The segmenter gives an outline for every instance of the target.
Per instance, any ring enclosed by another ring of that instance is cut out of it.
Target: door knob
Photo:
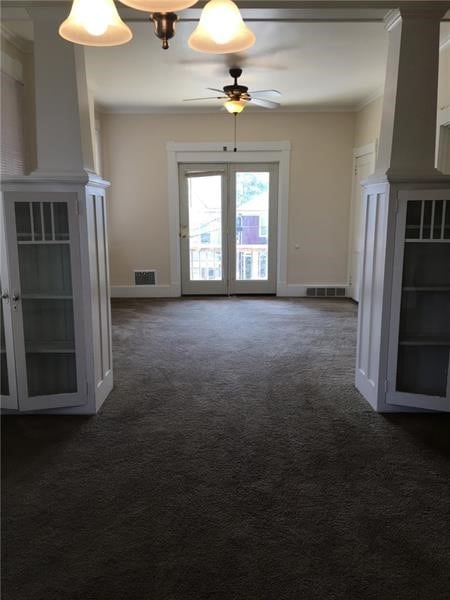
[[[17,302],[19,299],[20,298],[18,293],[16,292],[14,292],[12,296],[12,300],[13,302]]]
[[[8,291],[4,290],[6,291],[2,291],[1,296],[1,298],[5,300],[9,298],[9,294]]]

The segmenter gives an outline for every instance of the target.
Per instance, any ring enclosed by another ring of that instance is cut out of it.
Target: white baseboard
[[[181,291],[179,285],[174,284],[170,285],[141,286],[131,285],[111,286],[111,298],[172,298],[181,296]],[[277,296],[282,297],[306,297],[306,290],[311,287],[318,288],[327,288],[344,287],[346,290],[346,297],[349,296],[347,284],[277,284]]]
[[[284,297],[306,297],[306,292],[307,288],[334,288],[341,287],[345,288],[346,292],[345,297],[349,297],[348,288],[348,284],[339,284],[333,283],[335,284],[277,284],[277,296]]]
[[[111,286],[111,298],[171,298],[180,296],[180,288],[176,285],[138,285],[140,286],[132,285],[123,285],[119,286]]]

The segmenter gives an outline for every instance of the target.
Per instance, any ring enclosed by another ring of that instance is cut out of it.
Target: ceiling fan
[[[225,85],[223,89],[213,88],[206,88],[214,92],[219,92],[221,96],[212,96],[200,98],[190,98],[182,101],[198,101],[211,99],[214,100],[226,100],[241,104],[242,108],[248,103],[269,109],[274,109],[279,107],[280,103],[260,96],[259,95],[280,97],[281,93],[277,90],[272,89],[266,90],[249,91],[247,86],[241,85],[237,82],[242,73],[242,68],[234,67],[229,70],[230,75],[234,80],[233,85]]]

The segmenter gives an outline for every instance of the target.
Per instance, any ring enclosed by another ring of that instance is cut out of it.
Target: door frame
[[[277,279],[276,283],[277,295],[281,294],[286,288],[287,280],[288,226],[289,176],[291,145],[289,141],[267,142],[240,142],[238,151],[233,152],[234,142],[225,142],[201,143],[188,142],[184,143],[170,142],[166,143],[168,170],[168,201],[170,245],[170,283],[176,297],[181,295],[181,275],[180,242],[179,234],[180,228],[179,208],[180,204],[179,189],[179,163],[279,163],[278,184],[277,235]]]
[[[378,140],[369,143],[364,146],[358,147],[353,149],[352,180],[352,192],[350,205],[348,247],[347,273],[348,283],[348,296],[357,301],[354,297],[358,282],[353,281],[352,275],[353,269],[354,242],[353,231],[355,215],[355,205],[357,192],[355,182],[356,178],[357,160],[362,157],[369,156],[372,163],[372,170],[374,173],[376,159]],[[360,202],[363,203],[363,190],[361,187],[359,196]],[[364,217],[364,206],[362,206],[361,217],[363,221]],[[364,223],[362,222],[360,226],[364,227]]]

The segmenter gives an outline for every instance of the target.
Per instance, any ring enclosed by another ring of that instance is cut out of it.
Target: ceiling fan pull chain
[[[237,152],[237,113],[234,113],[234,152]]]

